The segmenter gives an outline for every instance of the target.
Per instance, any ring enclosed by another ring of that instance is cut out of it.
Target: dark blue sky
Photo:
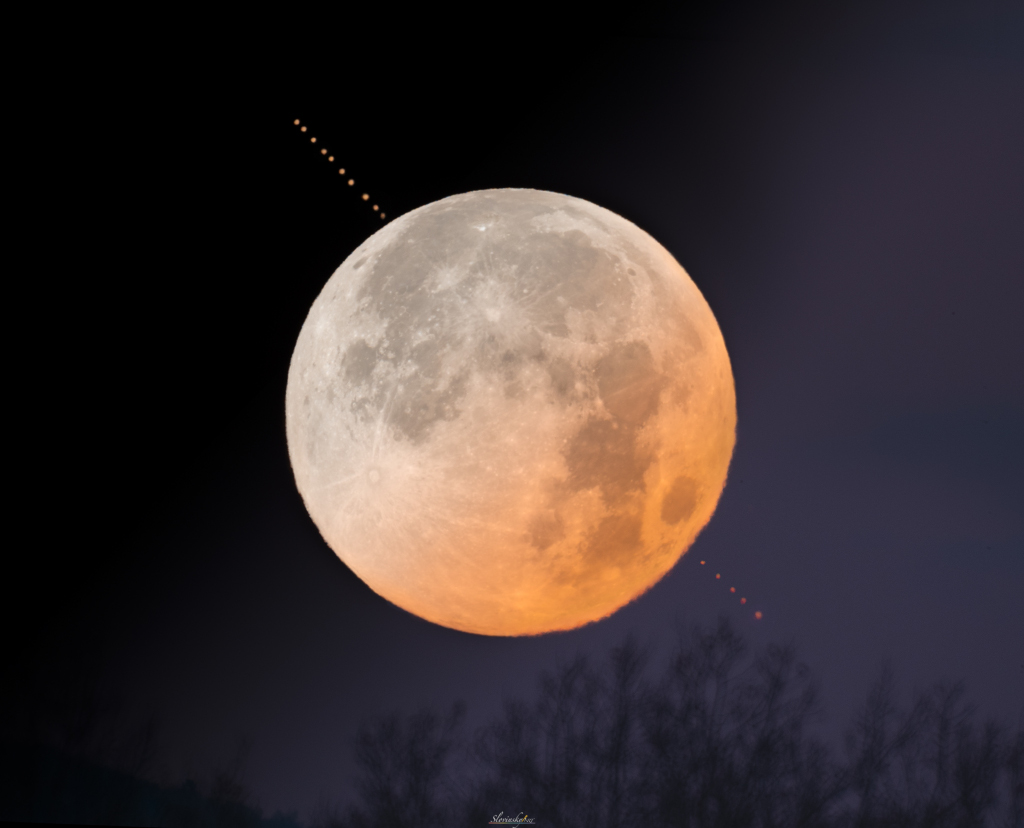
[[[75,247],[90,264],[48,278],[70,285],[58,310],[74,340],[67,400],[85,411],[74,430],[55,414],[55,457],[89,473],[65,476],[67,519],[46,527],[24,581],[39,609],[24,621],[25,676],[92,676],[138,712],[157,710],[162,724],[160,760],[168,779],[230,761],[240,735],[252,741],[245,777],[265,809],[309,811],[319,797],[347,797],[351,735],[366,715],[464,698],[476,723],[512,694],[530,692],[538,672],[583,651],[599,654],[631,631],[661,653],[673,644],[677,626],[729,615],[753,643],[792,642],[823,684],[826,732],[836,734],[886,661],[905,693],[941,678],[964,679],[983,713],[1016,723],[1024,698],[1024,48],[1019,7],[930,6],[898,14],[855,10],[758,17],[737,9],[677,23],[678,39],[554,42],[470,49],[398,46],[372,40],[308,69],[315,81],[285,82],[260,69],[214,67],[209,75],[156,71],[146,84],[113,71],[103,92],[66,92],[96,124],[113,112],[132,125],[126,149],[105,147],[88,183],[104,192],[108,220]],[[674,571],[645,596],[609,619],[574,632],[527,639],[489,639],[432,626],[376,597],[332,555],[307,517],[290,476],[283,425],[283,395],[290,351],[309,304],[337,265],[376,227],[372,214],[295,132],[292,118],[302,118],[392,217],[444,195],[487,187],[522,186],[566,192],[615,210],[652,234],[687,268],[719,320],[733,364],[738,398],[738,440],[727,487],[713,520]],[[88,210],[87,186],[68,195],[61,222]],[[749,596],[741,609],[728,585]]]

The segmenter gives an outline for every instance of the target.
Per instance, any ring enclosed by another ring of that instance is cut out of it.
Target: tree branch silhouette
[[[422,825],[486,825],[499,812],[510,818],[525,813],[544,826],[611,828],[657,825],[697,828],[963,828],[970,826],[1020,826],[1024,809],[1024,737],[990,722],[979,724],[961,685],[939,685],[915,697],[907,711],[897,706],[892,671],[885,668],[847,730],[845,760],[837,760],[812,731],[819,709],[818,687],[791,647],[770,646],[754,654],[727,620],[682,637],[663,674],[654,682],[646,676],[650,654],[629,636],[599,666],[581,655],[552,672],[541,673],[534,701],[508,700],[498,716],[469,739],[458,729],[465,709],[459,704],[445,718],[426,710],[405,718],[396,714],[363,727],[355,745],[362,805],[334,825],[356,828],[399,828]]]

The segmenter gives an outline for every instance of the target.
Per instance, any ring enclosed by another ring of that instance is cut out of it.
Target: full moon
[[[378,230],[341,264],[311,306],[291,358],[286,395],[287,442],[297,486],[311,517],[332,550],[375,592],[413,614],[446,627],[486,635],[515,636],[570,629],[608,616],[655,584],[669,571],[711,518],[725,483],[735,440],[735,389],[725,342],[709,306],[688,274],[656,240],[626,219],[584,200],[545,191],[497,188],[452,196],[416,209]]]

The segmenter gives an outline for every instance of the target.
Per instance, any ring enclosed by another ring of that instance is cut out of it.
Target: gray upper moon
[[[465,193],[426,205],[384,226],[344,261],[315,300],[299,335],[290,366],[286,396],[287,440],[296,483],[311,517],[334,552],[377,593],[418,616],[459,630],[492,635],[521,635],[568,629],[605,617],[652,586],[672,567],[710,518],[723,488],[735,440],[736,407],[733,379],[724,341],[711,310],[688,274],[658,242],[626,219],[584,200],[544,191],[505,189]]]

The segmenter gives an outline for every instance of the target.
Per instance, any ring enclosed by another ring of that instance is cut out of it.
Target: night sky
[[[600,655],[631,631],[658,654],[673,646],[679,626],[729,617],[752,643],[791,642],[822,683],[825,733],[837,736],[886,662],[904,694],[943,678],[964,680],[980,711],[1014,725],[1024,713],[1024,39],[1020,7],[928,5],[904,12],[796,11],[765,17],[737,8],[669,22],[675,37],[398,45],[365,35],[323,60],[272,70],[253,53],[235,62],[202,55],[137,71],[113,62],[87,77],[69,73],[56,93],[46,147],[23,155],[45,181],[32,203],[48,239],[26,272],[18,323],[35,330],[13,361],[26,439],[14,512],[31,530],[9,553],[5,628],[14,699],[5,716],[42,715],[91,686],[122,700],[125,721],[156,712],[160,722],[159,774],[169,782],[231,762],[243,737],[251,743],[244,778],[265,810],[309,812],[319,798],[348,799],[352,735],[367,716],[466,699],[473,727],[577,651]],[[576,631],[524,639],[483,638],[431,625],[377,597],[334,556],[308,518],[291,476],[284,433],[284,392],[290,353],[309,306],[335,268],[383,222],[358,197],[364,190],[391,218],[447,195],[490,187],[528,187],[568,193],[617,212],[656,237],[690,273],[718,319],[732,360],[738,403],[737,445],[719,509],[688,554],[660,584],[610,618]],[[75,149],[74,174],[53,173],[55,145]],[[358,183],[350,189],[316,149],[326,145]],[[292,123],[296,117],[321,141],[315,149]]]

